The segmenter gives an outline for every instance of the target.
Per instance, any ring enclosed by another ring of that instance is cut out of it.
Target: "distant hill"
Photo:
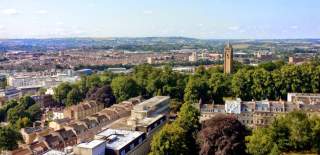
[[[109,49],[111,48],[127,50],[145,50],[162,51],[175,49],[188,48],[193,48],[198,49],[205,48],[210,49],[221,48],[228,40],[207,40],[191,38],[181,37],[144,37],[140,38],[66,38],[44,39],[0,39],[0,51],[16,50],[33,51],[46,51],[51,50],[55,51],[76,48],[84,48]],[[246,46],[264,44],[266,43],[271,44],[288,43],[295,44],[299,43],[304,44],[311,44],[313,43],[320,44],[320,39],[293,39],[291,40],[230,40],[231,43],[238,44],[246,44]]]

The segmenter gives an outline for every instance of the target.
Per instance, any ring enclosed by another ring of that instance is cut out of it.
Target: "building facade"
[[[320,104],[307,104],[290,102],[280,101],[270,101],[266,100],[260,101],[243,101],[239,100],[227,100],[225,105],[200,105],[200,110],[201,114],[200,121],[204,121],[211,118],[216,116],[219,114],[232,115],[236,117],[243,124],[249,127],[255,128],[256,127],[269,125],[277,116],[287,114],[285,113],[291,112],[296,110],[300,110],[305,112],[309,115],[319,115],[320,111]]]

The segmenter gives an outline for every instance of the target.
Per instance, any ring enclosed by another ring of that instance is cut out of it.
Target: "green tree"
[[[147,86],[149,81],[149,77],[151,74],[155,69],[151,65],[147,64],[142,64],[144,65],[139,65],[134,68],[133,74],[133,78],[141,89],[140,91],[141,91],[140,95],[147,97],[151,97],[149,93],[148,94]]]
[[[61,83],[58,87],[54,88],[54,96],[53,96],[54,98],[58,103],[65,104],[69,90],[70,92],[72,88],[70,84],[68,83]]]
[[[18,104],[19,103],[15,100],[9,100],[11,101],[7,101],[5,105],[0,109],[0,121],[5,121],[6,117],[7,119],[7,114],[8,110],[17,106]]]
[[[112,80],[111,86],[114,94],[115,95],[118,102],[128,99],[135,96],[139,95],[139,87],[135,81],[132,78],[124,76],[120,76]]]
[[[184,100],[185,102],[194,103],[198,103],[200,99],[203,103],[208,102],[209,98],[209,87],[206,80],[198,76],[190,76],[190,77],[187,84],[184,93],[185,91]]]
[[[21,141],[22,141],[22,137],[20,133],[17,131],[9,127],[0,127],[0,149],[3,150],[13,150],[17,148],[18,148],[18,142]]]
[[[24,118],[19,118],[15,124],[15,126],[18,130],[19,129],[32,126],[32,122],[31,121],[28,117],[22,117]]]
[[[246,137],[246,141],[247,143],[246,148],[247,146],[247,152],[253,155],[265,155],[269,154],[270,150],[272,150],[272,149],[275,144],[269,132],[270,132],[268,128],[258,128],[253,131],[252,135]]]
[[[168,155],[170,154],[175,155],[179,155],[188,154],[188,148],[185,142],[186,142],[185,135],[185,130],[179,126],[173,123],[174,124],[168,124],[163,127],[160,131],[153,136],[151,144],[151,151],[150,155]]]
[[[212,73],[208,83],[210,88],[210,93],[215,104],[216,103],[220,104],[224,103],[223,98],[225,96],[226,96],[230,94],[229,90],[230,90],[231,81],[229,79],[228,75],[227,75],[223,73]]]
[[[81,100],[82,101],[81,93],[80,93],[79,89],[75,88],[72,88],[72,90],[68,92],[66,99],[66,106],[70,106],[78,104]]]
[[[320,154],[320,117],[314,116],[310,119],[310,121],[312,133],[311,137],[312,139],[312,150],[317,153]]]
[[[22,117],[29,117],[28,113],[24,111],[26,110],[25,109],[21,107],[15,107],[17,108],[13,108],[9,110],[8,109],[7,115],[7,119],[10,124],[13,125]]]
[[[86,84],[88,89],[96,87],[99,87],[101,84],[101,80],[99,75],[95,74],[91,75],[86,78]]]
[[[248,101],[252,100],[251,87],[253,83],[253,81],[251,75],[253,72],[252,70],[242,69],[241,69],[233,75],[232,82],[232,90],[237,97],[239,97],[243,100]]]
[[[34,99],[32,97],[28,96],[22,96],[24,97],[20,98],[19,102],[20,102],[18,106],[19,106],[26,109],[35,104],[36,103]]]
[[[254,130],[251,136],[246,137],[247,147],[247,152],[256,155],[279,154],[285,152],[296,152],[309,151],[313,149],[316,153],[319,151],[318,147],[320,138],[315,135],[320,135],[319,130],[319,118],[315,118],[311,119],[304,113],[300,111],[291,112],[284,116],[280,116],[275,119],[272,124],[265,128],[258,128]]]
[[[30,117],[32,121],[40,120],[41,118],[41,113],[42,115],[41,109],[39,104],[35,104],[31,106],[26,110],[26,111]]]
[[[174,99],[171,99],[170,102],[170,111],[173,113],[178,113],[179,112],[181,107],[183,103]]]
[[[196,145],[196,136],[200,128],[200,122],[199,120],[200,114],[199,110],[189,103],[184,103],[180,109],[180,112],[178,113],[178,117],[175,122],[177,125],[184,129],[186,133],[185,135],[186,141],[187,139],[186,144],[188,147],[188,152],[192,154],[196,154],[198,151],[198,149]]]
[[[250,74],[252,79],[251,92],[250,90],[252,98],[256,100],[271,99],[275,99],[274,90],[274,85],[272,77],[270,73],[270,72],[267,71],[263,69],[256,69],[252,72],[247,73]]]

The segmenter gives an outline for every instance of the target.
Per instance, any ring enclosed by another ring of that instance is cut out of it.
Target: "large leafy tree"
[[[0,109],[0,121],[5,121],[6,117],[7,119],[7,115],[8,109],[9,111],[12,107],[13,108],[18,105],[18,102],[15,100],[9,100],[11,101],[7,101],[5,105]]]
[[[192,104],[188,103],[184,103],[180,109],[180,112],[178,113],[178,117],[175,122],[178,126],[182,127],[185,131],[186,132],[185,137],[187,141],[186,140],[186,144],[188,147],[188,151],[192,154],[196,154],[198,151],[198,149],[196,145],[196,135],[200,128],[199,118],[200,114],[199,110],[195,108]]]
[[[236,155],[245,154],[245,137],[248,133],[244,125],[241,124],[235,117],[229,116],[220,115],[202,123],[202,130],[198,134],[197,140],[200,146],[200,150],[199,155],[210,155],[214,154],[219,155]]]
[[[150,79],[149,78],[152,73],[155,69],[151,65],[147,64],[143,64],[143,65],[136,66],[134,69],[133,76],[133,78],[141,89],[140,91],[141,91],[140,95],[142,95],[146,97],[150,97],[152,94],[150,96],[150,92],[147,89],[148,84]]]
[[[168,154],[177,155],[188,154],[188,148],[186,142],[187,141],[185,135],[186,134],[184,129],[176,124],[172,123],[174,124],[168,124],[163,127],[160,131],[153,136],[151,144],[151,155],[170,155]]]
[[[248,74],[251,74],[252,81],[251,91],[249,91],[253,94],[251,94],[252,98],[256,100],[269,99],[274,99],[274,86],[272,77],[270,73],[270,72],[267,71],[263,69],[255,69],[252,74],[249,72]],[[249,76],[251,75],[247,75]]]
[[[209,87],[207,82],[206,79],[199,77],[201,76],[196,75],[194,76],[190,76],[184,92],[185,92],[184,99],[185,102],[194,103],[198,103],[200,99],[203,102],[208,102],[209,98]]]
[[[304,113],[299,111],[294,111],[284,116],[280,116],[274,120],[272,124],[265,128],[260,128],[254,129],[252,135],[246,137],[247,147],[247,152],[251,154],[263,155],[272,154],[279,154],[285,152],[290,152],[294,151],[298,152],[305,151],[313,151],[319,153],[319,145],[320,137],[319,139],[320,132],[319,128],[320,120],[318,116],[310,118]]]
[[[253,81],[251,75],[253,72],[252,70],[242,69],[241,68],[238,72],[233,75],[232,82],[232,90],[236,96],[241,98],[243,100],[252,100],[251,89],[252,84],[253,86]]]
[[[72,90],[72,86],[68,83],[63,83],[61,84],[55,88],[54,89],[54,96],[53,96],[56,101],[61,104],[65,104],[67,99],[67,96],[69,92],[70,91]]]
[[[136,82],[136,81],[129,77],[124,76],[120,76],[112,80],[111,86],[115,96],[116,96],[117,101],[119,102],[130,98],[139,95],[139,87]]]
[[[272,138],[270,132],[268,128],[262,128],[260,129],[254,130],[251,136],[246,137],[246,141],[248,141],[251,143],[247,143],[246,148],[247,146],[247,152],[254,155],[265,155],[271,152],[269,151],[273,149],[274,143],[272,140]]]
[[[108,85],[106,85],[100,88],[96,88],[91,90],[90,93],[87,94],[87,99],[91,100],[95,100],[96,101],[104,104],[106,108],[107,107],[110,107],[112,105],[116,102],[116,99],[114,95],[113,94],[111,87]]]
[[[0,150],[13,150],[17,148],[18,148],[18,142],[21,141],[22,141],[22,137],[20,133],[17,131],[9,127],[0,127]]]
[[[41,109],[39,104],[33,104],[33,105],[29,107],[26,111],[29,115],[31,120],[33,121],[40,120],[41,118]]]
[[[81,92],[80,93],[79,89],[75,88],[72,88],[71,91],[68,92],[66,99],[66,106],[71,106],[79,103],[82,99]]]
[[[217,72],[216,73],[212,73],[208,83],[210,88],[210,92],[211,96],[214,101],[214,103],[221,104],[224,102],[223,99],[224,96],[228,96],[230,94],[229,89],[230,91],[230,83],[229,76],[225,74]]]
[[[168,125],[164,127],[154,136],[151,144],[151,148],[152,154],[162,155],[173,154],[197,154],[198,150],[195,138],[198,131],[200,127],[199,120],[199,116],[200,114],[198,110],[189,103],[184,103],[180,109],[180,112],[178,113],[178,117],[175,121]]]

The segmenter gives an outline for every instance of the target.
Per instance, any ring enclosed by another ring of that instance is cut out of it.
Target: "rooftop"
[[[160,103],[162,103],[164,101],[169,99],[171,97],[167,96],[156,96],[143,102],[135,106],[134,105],[134,110],[136,110],[143,111],[148,110],[153,107]]]
[[[42,155],[66,155],[66,153],[59,151],[55,150],[51,150],[47,152]]]
[[[135,131],[122,130],[112,129],[108,129],[101,132],[96,135],[98,137],[104,138],[107,141],[106,146],[107,148],[115,150],[119,150],[137,138],[144,134],[143,132]]]
[[[107,142],[104,140],[95,140],[85,143],[78,144],[77,147],[86,148],[91,148],[91,149],[96,147],[100,145],[101,144]]]
[[[137,124],[137,125],[144,126],[148,126],[153,123],[157,121],[161,118],[165,116],[163,115],[159,114],[161,115],[157,115],[153,117],[147,117],[138,121]]]

